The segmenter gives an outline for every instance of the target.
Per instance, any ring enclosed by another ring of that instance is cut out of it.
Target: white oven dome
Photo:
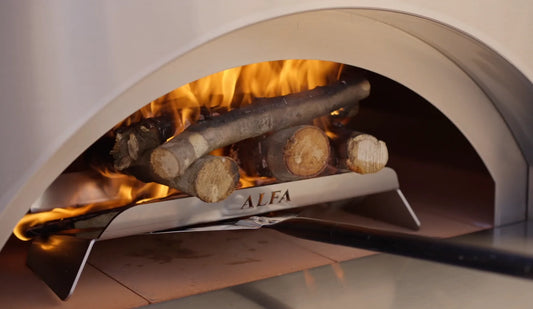
[[[144,1],[113,2],[105,1],[78,2],[64,1],[47,2],[13,1],[2,2],[2,83],[1,144],[3,148],[0,167],[0,243],[4,243],[16,223],[46,188],[73,159],[116,123],[151,100],[181,85],[201,77],[227,68],[260,61],[295,58],[328,60],[346,63],[374,71],[397,81],[417,92],[441,110],[465,135],[483,160],[495,182],[495,225],[524,219],[527,207],[527,195],[533,191],[529,165],[533,160],[533,38],[528,34],[533,22],[527,14],[532,3],[525,1],[498,2],[474,1],[467,2],[451,1],[434,3],[414,0],[373,2],[353,0],[321,1],[196,1],[188,3],[177,1],[160,1],[156,4]]]

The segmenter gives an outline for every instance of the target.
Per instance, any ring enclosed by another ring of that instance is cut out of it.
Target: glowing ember
[[[250,104],[254,98],[279,96],[311,89],[331,83],[338,79],[342,65],[337,63],[313,60],[288,60],[259,63],[234,68],[217,73],[187,84],[153,101],[118,124],[106,134],[112,137],[117,128],[137,122],[143,119],[166,115],[174,115],[176,128],[176,134],[180,133],[192,124],[201,119],[203,111],[207,110],[212,115]],[[32,227],[51,220],[56,220],[78,216],[85,213],[128,205],[144,203],[179,193],[178,191],[163,185],[154,183],[144,183],[131,176],[98,168],[105,181],[105,192],[117,192],[116,197],[108,201],[86,205],[76,200],[79,194],[70,199],[72,203],[68,205],[57,205],[61,207],[45,212],[26,215],[19,223],[13,232],[18,238],[26,240],[25,231]],[[268,183],[273,180],[265,177],[250,177],[241,171],[241,179],[239,187],[243,188]],[[218,150],[213,154],[221,155],[223,150]],[[103,183],[97,183],[98,187]]]

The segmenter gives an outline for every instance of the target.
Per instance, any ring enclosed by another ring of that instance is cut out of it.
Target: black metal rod
[[[533,257],[510,252],[455,243],[450,241],[401,233],[377,230],[315,219],[301,218],[293,218],[268,227],[292,236],[305,239],[393,254],[476,269],[524,278],[533,279]]]

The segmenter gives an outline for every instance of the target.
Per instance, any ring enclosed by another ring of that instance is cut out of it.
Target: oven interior
[[[436,237],[451,237],[492,227],[494,219],[494,183],[480,158],[468,141],[448,119],[430,103],[406,87],[377,73],[346,65],[332,63],[334,69],[328,78],[321,77],[324,84],[332,84],[335,80],[363,74],[372,87],[370,95],[359,102],[357,113],[341,118],[342,128],[370,134],[386,142],[389,156],[386,166],[396,172],[401,190],[420,222],[418,230],[380,220],[379,215],[369,217],[352,206],[361,203],[361,196],[339,201],[333,196],[330,201],[287,210],[280,209],[281,213],[291,212],[306,216],[380,229]],[[126,200],[110,195],[102,197],[101,192],[120,192],[117,188],[93,190],[94,180],[112,183],[117,176],[99,166],[95,167],[91,158],[96,150],[109,149],[109,139],[104,136],[77,158],[58,178],[59,186],[51,186],[53,202],[64,201],[74,210],[74,215],[62,213],[43,223],[16,232],[23,237],[45,238],[45,246],[49,235],[57,234],[84,238],[88,235],[98,235],[108,222],[100,223],[92,218],[91,212],[101,213],[110,203],[112,207],[147,207],[171,200],[185,199],[186,195],[174,190],[166,190],[170,194],[153,197],[140,190],[141,194],[131,200]],[[167,234],[156,235],[144,235],[124,234],[125,238],[97,241],[92,256],[85,257],[91,267],[105,270],[105,254],[127,255],[122,266],[119,261],[111,267],[131,267],[130,258],[147,258],[159,266],[184,259],[193,261],[190,267],[197,269],[198,277],[193,276],[193,271],[180,285],[203,281],[201,268],[207,256],[215,272],[220,268],[220,274],[226,274],[228,264],[232,267],[266,259],[264,251],[254,247],[235,254],[243,259],[222,264],[216,261],[219,253],[214,252],[204,255],[199,252],[213,245],[211,238],[224,238],[228,243],[254,241],[274,251],[285,249],[287,238],[280,240],[276,235],[277,243],[266,245],[269,241],[259,239],[264,232],[270,240],[273,232],[245,231],[229,231]],[[259,279],[271,275],[303,269],[317,262],[307,256],[308,250],[327,256],[329,260],[337,262],[355,257],[367,255],[367,250],[344,249],[331,245],[321,245],[307,241],[297,241],[299,247],[305,249],[300,263],[296,266],[269,264],[251,270],[247,276],[235,275],[226,280],[211,282],[186,293],[194,293]],[[97,234],[73,232],[68,217],[88,218],[89,229],[97,228]],[[221,112],[215,108],[204,107],[197,110],[196,118],[217,117]],[[140,121],[142,117],[137,112],[110,131]],[[260,176],[249,183],[260,187],[277,181]],[[33,210],[40,216],[43,209],[51,199],[41,198]],[[89,177],[89,193],[77,192],[76,188],[83,187],[75,182],[81,179],[87,189],[86,177],[79,174]],[[88,208],[78,201],[88,201],[92,210],[85,214],[77,213],[78,209]],[[226,154],[232,151],[232,146],[212,152],[217,155]],[[98,156],[99,160],[111,160],[108,150]],[[173,101],[172,95],[168,94],[154,101]],[[223,101],[218,92],[210,95],[212,101]],[[162,298],[188,295],[164,292]],[[118,278],[123,275],[115,272],[116,280],[137,281],[130,278]],[[28,245],[13,239],[9,243],[24,247]],[[105,218],[116,215],[112,211],[104,210]],[[219,248],[221,260],[228,252],[223,248]],[[216,219],[209,219],[202,223],[216,224]],[[181,245],[203,247],[190,250]],[[136,218],[136,224],[143,225],[142,218]],[[235,97],[247,96],[237,90]],[[122,178],[132,182],[131,174]],[[134,180],[133,188],[141,184]],[[139,278],[147,274],[141,270]],[[90,190],[97,193],[95,199]],[[251,176],[244,174],[246,181]],[[246,187],[241,180],[240,187]],[[43,242],[33,241],[42,246]],[[66,198],[64,192],[70,192]]]

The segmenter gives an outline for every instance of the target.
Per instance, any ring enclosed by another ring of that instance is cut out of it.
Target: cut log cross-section
[[[195,161],[183,174],[167,184],[170,186],[178,189],[181,191],[197,197],[203,201],[210,203],[218,202],[228,197],[234,191],[238,184],[239,180],[239,169],[237,163],[229,157],[207,155]]]
[[[370,85],[367,80],[362,78],[350,83],[342,82],[298,93],[280,97],[260,99],[250,106],[234,110],[205,122],[193,125],[173,139],[154,149],[151,154],[149,162],[145,162],[161,178],[171,180],[183,174],[192,163],[209,152],[245,139],[259,136],[268,132],[280,130],[289,127],[308,123],[313,119],[330,113],[341,108],[350,107],[369,95]]]
[[[388,161],[388,150],[385,142],[379,140],[372,135],[354,131],[343,132],[342,136],[334,143],[339,157],[339,167],[348,169],[361,174],[375,173],[383,169]]]
[[[173,179],[163,179],[153,174],[153,172],[145,167],[141,166],[134,166],[124,171],[126,173],[134,176],[138,179],[145,182],[156,182],[179,190],[190,195],[195,196],[203,201],[211,203],[221,201],[230,195],[238,185],[240,176],[238,164],[232,159],[228,157],[222,156],[205,155],[191,164],[183,174]]]
[[[263,145],[266,150],[266,161],[269,169],[272,175],[279,180],[288,181],[317,176],[326,168],[330,154],[330,146],[328,138],[322,130],[314,126],[305,125],[285,129],[274,134],[267,138]]]
[[[289,181],[313,177],[319,175],[328,165],[329,158],[331,153],[329,140],[325,132],[316,126],[308,125],[304,125],[287,128],[272,134],[246,140],[238,143],[234,155],[243,170],[250,176],[261,176],[272,177],[282,181]]]

